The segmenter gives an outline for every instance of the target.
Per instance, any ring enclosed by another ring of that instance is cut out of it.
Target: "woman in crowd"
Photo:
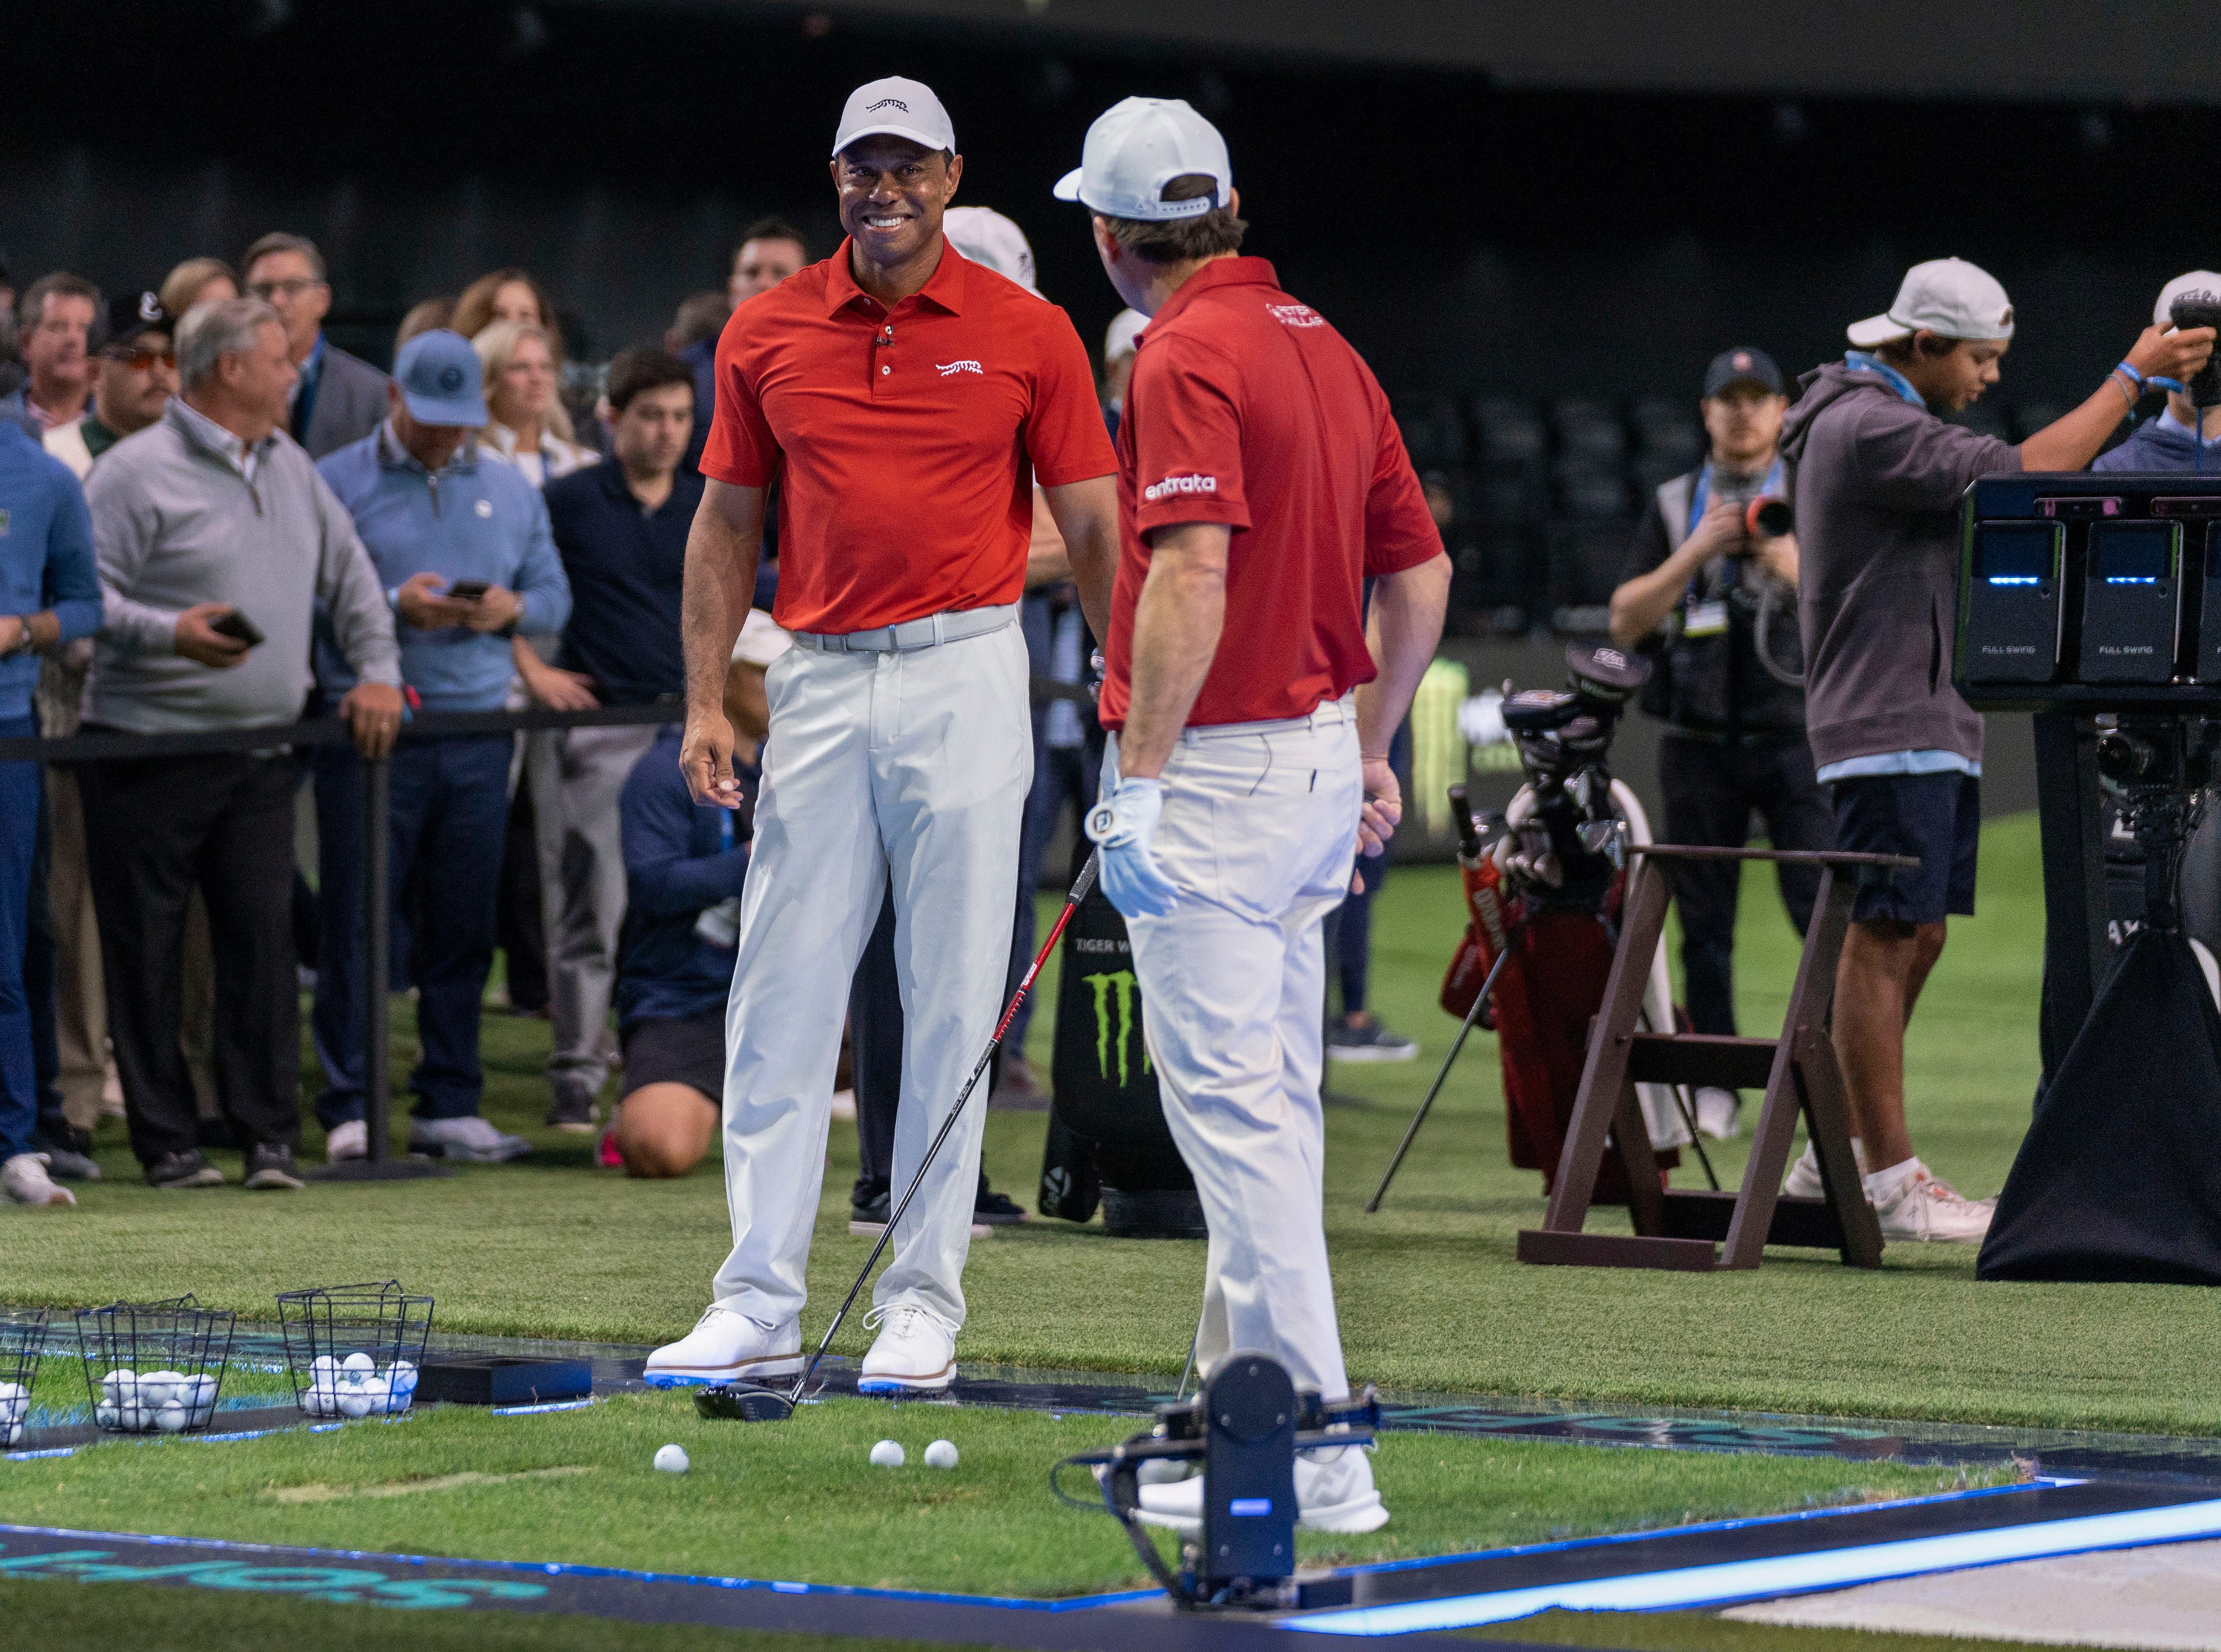
[[[485,396],[490,418],[479,439],[488,449],[520,468],[536,486],[595,462],[600,455],[571,440],[572,427],[557,392],[560,369],[553,337],[541,325],[515,320],[495,322],[470,335],[484,365]],[[454,321],[459,332],[465,319],[460,303]]]
[[[180,262],[166,277],[158,293],[163,310],[173,318],[180,318],[197,303],[229,300],[241,296],[237,273],[223,260],[212,257],[194,257]]]
[[[404,315],[397,329],[395,347],[397,354],[400,347],[422,333],[449,327],[459,301],[453,295],[439,295],[417,301]]]

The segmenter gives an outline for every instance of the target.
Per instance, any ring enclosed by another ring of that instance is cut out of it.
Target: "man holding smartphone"
[[[504,707],[512,676],[511,634],[559,631],[570,612],[570,594],[540,493],[513,466],[480,463],[475,436],[486,417],[477,355],[468,340],[444,329],[417,335],[397,353],[387,420],[369,436],[326,456],[318,470],[353,518],[397,620],[403,678],[427,711],[486,711]],[[395,752],[391,772],[394,957],[413,962],[422,1054],[413,1075],[410,1149],[464,1161],[499,1161],[528,1154],[530,1144],[480,1117],[479,1008],[491,962],[513,736],[501,733],[411,742]],[[362,767],[353,752],[325,746],[316,757],[321,879],[319,967],[313,1025],[326,1083],[316,1106],[334,1161],[366,1155],[362,956]],[[319,636],[317,677],[328,693],[344,691],[353,680],[347,661]],[[413,885],[422,898],[404,910],[400,897]],[[419,914],[422,932],[410,935],[407,911]]]

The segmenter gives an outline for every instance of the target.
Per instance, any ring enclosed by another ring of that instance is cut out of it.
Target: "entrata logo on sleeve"
[[[1219,480],[1214,476],[1190,472],[1185,475],[1169,475],[1161,480],[1145,488],[1142,496],[1145,501],[1153,503],[1181,495],[1216,494]]]

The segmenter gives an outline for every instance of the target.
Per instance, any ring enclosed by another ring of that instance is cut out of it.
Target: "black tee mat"
[[[2034,1120],[2004,1188],[1978,1261],[1978,1279],[2221,1284],[2221,1018],[2189,942],[2180,931],[2138,929],[2112,969],[2086,1022],[2036,1102]]]

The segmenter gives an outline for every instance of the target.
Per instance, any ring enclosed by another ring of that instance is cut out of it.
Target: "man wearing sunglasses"
[[[107,341],[95,354],[92,404],[81,419],[50,428],[43,437],[47,451],[70,466],[82,482],[97,459],[116,442],[154,422],[178,388],[173,341],[174,323],[153,291],[133,291],[113,297],[108,303]]]

